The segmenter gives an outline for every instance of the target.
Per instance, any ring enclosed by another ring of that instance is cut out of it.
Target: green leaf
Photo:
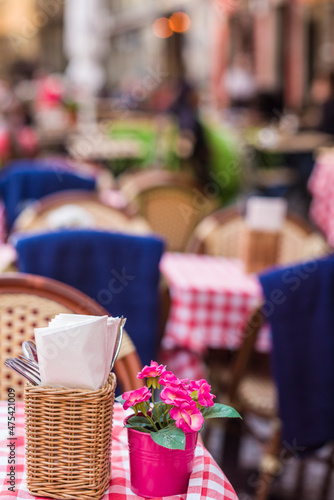
[[[223,404],[217,403],[215,403],[214,406],[205,408],[202,412],[204,419],[215,418],[242,418],[238,412],[233,408],[229,406]]]
[[[122,404],[123,406],[125,402],[125,401],[122,396],[121,394],[120,396],[116,397],[115,400],[116,401]]]
[[[155,423],[159,422],[162,423],[163,421],[163,416],[165,405],[164,403],[157,403],[152,409],[152,411],[151,416]],[[159,413],[159,417],[161,418],[158,418],[158,411]]]
[[[134,416],[128,419],[128,425],[129,427],[138,426],[147,426],[152,427],[151,423],[150,422],[146,417],[142,416]]]
[[[149,434],[151,433],[150,429],[140,426],[133,426],[127,425],[124,427],[129,427],[135,430],[145,433],[149,433]]]
[[[185,448],[185,436],[184,432],[180,429],[174,426],[170,426],[160,430],[157,432],[151,432],[151,437],[155,443],[163,447],[171,449],[175,449],[184,450]]]

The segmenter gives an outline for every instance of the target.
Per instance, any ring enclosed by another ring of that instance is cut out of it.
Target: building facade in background
[[[310,101],[314,82],[319,78],[324,77],[334,70],[334,2],[329,0],[215,0],[215,9],[223,15],[216,17],[215,39],[216,53],[211,75],[212,93],[218,105],[228,105],[229,97],[220,86],[224,74],[242,51],[249,60],[262,106],[282,107],[284,105],[290,108],[299,109]]]
[[[209,97],[216,107],[229,106],[233,100],[238,101],[238,93],[247,97],[252,91],[256,92],[263,107],[285,107],[299,109],[310,101],[315,83],[334,70],[334,1],[322,0],[104,0],[110,16],[104,22],[108,32],[109,51],[103,61],[106,77],[106,91],[117,92],[132,86],[150,76],[159,83],[164,79],[185,78]],[[51,72],[64,72],[68,62],[63,49],[63,24],[65,0],[0,0],[0,46],[1,56],[0,71],[2,75],[8,74],[16,63],[22,61],[44,67]],[[160,34],[154,29],[155,22],[162,18],[169,19],[173,13],[183,11],[190,18],[190,24],[185,31]]]

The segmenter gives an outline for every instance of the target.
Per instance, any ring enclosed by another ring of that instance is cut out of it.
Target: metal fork
[[[18,355],[20,356],[17,358],[12,358],[14,363],[26,369],[33,374],[34,374],[40,378],[40,374],[39,369],[37,364],[37,366],[33,364],[28,360],[27,360],[22,356]]]
[[[14,359],[20,359],[25,363],[26,363],[32,367],[33,368],[37,369],[39,373],[39,366],[37,362],[33,360],[28,358],[25,356],[20,354],[20,355],[17,356],[19,357]]]
[[[21,375],[34,385],[40,385],[41,381],[38,369],[32,367],[21,360],[17,358],[7,358],[4,364],[13,370],[20,375]]]

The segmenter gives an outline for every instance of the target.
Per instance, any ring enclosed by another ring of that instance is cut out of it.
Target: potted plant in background
[[[140,379],[147,378],[147,385],[137,390],[127,392],[115,399],[122,404],[124,409],[133,408],[134,414],[125,418],[125,425],[128,430],[128,435],[130,462],[131,488],[134,493],[146,497],[157,497],[182,494],[187,491],[189,479],[192,469],[198,434],[206,419],[220,417],[240,417],[237,411],[230,407],[222,404],[214,403],[215,396],[210,393],[211,386],[203,379],[198,381],[180,380],[163,366],[152,360],[151,366],[145,366],[137,376]],[[156,400],[154,392],[161,387],[160,400]]]

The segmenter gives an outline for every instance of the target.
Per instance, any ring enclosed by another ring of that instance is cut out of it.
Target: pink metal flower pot
[[[128,428],[128,439],[130,462],[131,490],[136,494],[143,497],[150,498],[161,497],[186,493],[188,488],[189,477],[192,471],[194,455],[198,435],[197,431],[186,435],[186,445],[185,450],[174,450],[162,447],[154,442],[149,434]]]

